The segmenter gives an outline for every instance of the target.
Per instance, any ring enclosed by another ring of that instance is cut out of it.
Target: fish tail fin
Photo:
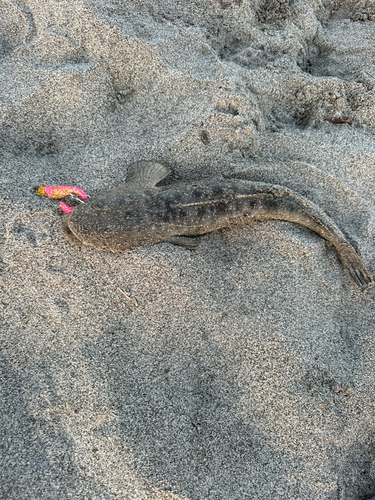
[[[346,243],[345,245],[340,245],[339,257],[343,265],[348,271],[354,280],[359,286],[364,287],[373,286],[374,282],[373,278],[357,254],[354,249],[350,244]]]

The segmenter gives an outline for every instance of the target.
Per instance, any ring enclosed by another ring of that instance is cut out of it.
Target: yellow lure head
[[[36,193],[44,196],[47,196],[47,193],[46,195],[44,188],[47,186],[45,185],[44,185],[40,187],[36,190]]]

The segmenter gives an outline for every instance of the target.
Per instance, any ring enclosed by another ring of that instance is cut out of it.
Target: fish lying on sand
[[[244,180],[203,180],[192,183],[179,182],[174,184],[157,187],[156,185],[170,173],[168,169],[162,165],[151,162],[143,162],[131,169],[127,177],[127,182],[117,187],[100,193],[85,204],[79,206],[65,218],[64,227],[66,236],[72,243],[100,248],[116,252],[123,252],[142,245],[152,245],[163,241],[186,246],[192,249],[199,245],[198,239],[194,237],[236,224],[241,225],[249,224],[255,221],[278,220],[288,221],[302,225],[317,233],[335,247],[343,265],[360,286],[369,285],[374,281],[355,250],[332,220],[313,203],[282,186]]]

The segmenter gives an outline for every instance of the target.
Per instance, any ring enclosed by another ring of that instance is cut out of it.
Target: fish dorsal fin
[[[130,167],[127,173],[126,184],[136,185],[144,187],[153,187],[163,179],[170,173],[169,169],[161,164],[154,162],[148,162],[144,161]]]

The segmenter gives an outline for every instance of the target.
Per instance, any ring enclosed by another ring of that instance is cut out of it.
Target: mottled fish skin
[[[335,247],[342,263],[360,286],[372,284],[372,278],[354,249],[334,222],[314,204],[285,187],[243,180],[203,180],[194,184],[180,183],[159,187],[138,185],[134,180],[99,194],[84,205],[80,205],[65,220],[65,231],[69,240],[74,243],[102,248],[116,252],[127,251],[142,245],[151,245],[178,237],[195,236],[209,233],[218,229],[234,225],[250,224],[255,221],[282,220],[293,222],[309,228],[320,235]]]

